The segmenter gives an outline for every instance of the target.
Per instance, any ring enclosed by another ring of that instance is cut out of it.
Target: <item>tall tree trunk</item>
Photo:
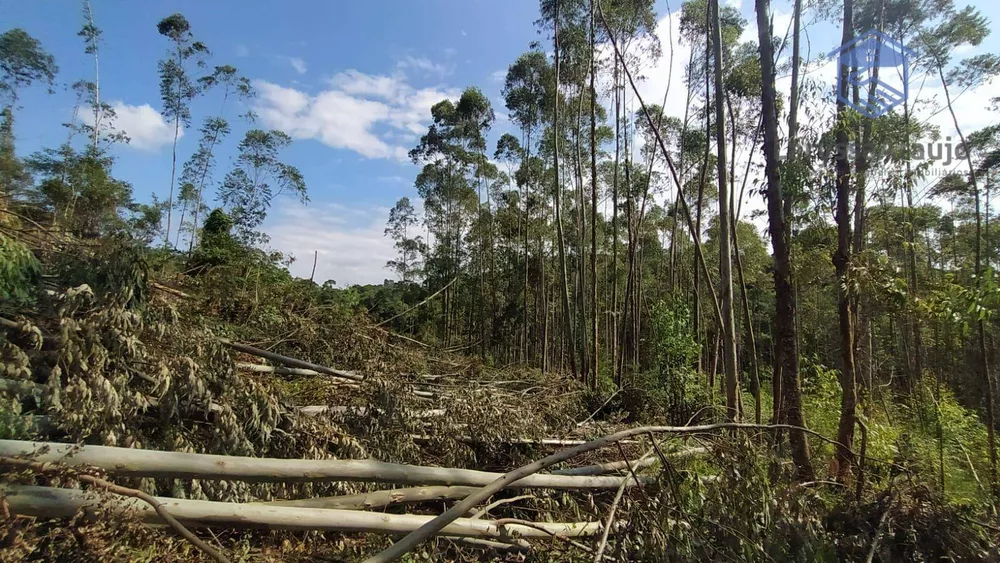
[[[746,329],[750,346],[750,357],[752,364],[752,393],[754,398],[755,412],[755,424],[762,424],[762,413],[760,381],[757,348],[752,315],[750,307],[742,260],[740,252],[737,224],[734,216],[733,221],[732,235],[734,254],[736,259],[738,276],[741,291],[742,301],[746,323]]]
[[[836,133],[837,148],[836,165],[836,218],[838,237],[837,249],[833,257],[838,282],[838,308],[841,355],[841,384],[842,390],[841,409],[835,453],[837,479],[844,480],[850,475],[854,461],[852,451],[854,429],[856,422],[856,376],[854,352],[854,326],[850,296],[851,232],[852,223],[850,199],[851,173],[849,154],[849,134],[847,122],[847,107],[845,101],[849,93],[848,74],[850,70],[846,64],[840,63],[839,72]],[[853,0],[844,0],[843,45],[848,45],[853,39]]]
[[[554,48],[555,70],[555,88],[553,122],[555,210],[557,233],[557,240],[560,264],[561,278],[561,294],[565,335],[567,335],[570,366],[574,378],[578,377],[578,373],[573,345],[572,318],[569,306],[569,293],[568,274],[565,250],[561,205],[560,161],[559,142],[561,135],[559,118],[560,62],[559,37],[559,0],[555,0],[554,14]]]
[[[860,144],[856,157],[856,187],[854,213],[853,253],[856,255],[864,251],[865,243],[867,192],[867,182],[870,165],[869,159],[872,148],[873,119],[864,119],[859,136]],[[851,299],[852,315],[856,327],[855,353],[866,361],[870,369],[873,360],[871,348],[864,346],[863,337],[868,331],[868,315],[862,315],[860,295],[856,295]],[[879,68],[880,53],[876,50],[870,85],[867,95],[866,105],[870,108],[874,107],[877,101],[877,86],[879,78]],[[884,1],[880,1],[877,24],[877,30],[881,32],[883,28]],[[855,104],[859,102],[858,88],[855,84],[854,89]],[[867,394],[867,385],[862,381],[862,398]],[[909,129],[908,116],[905,121],[907,132]],[[919,328],[915,326],[918,341],[919,339]],[[917,350],[918,356],[920,348],[918,343]],[[911,299],[915,292],[911,291]],[[856,357],[856,364],[860,363]]]
[[[612,189],[612,298],[610,307],[612,322],[612,368],[616,386],[621,387],[621,375],[618,365],[620,342],[618,336],[618,317],[619,313],[618,304],[618,249],[619,243],[618,220],[618,189],[620,162],[621,120],[621,109],[622,101],[619,70],[619,62],[616,57],[614,67],[614,76],[613,80],[615,96],[615,154]]]
[[[709,57],[710,38],[706,35],[706,63],[704,80],[705,94],[705,134],[706,142],[704,150],[696,203],[695,224],[699,239],[702,232],[702,221],[704,198],[704,188],[706,184],[710,152],[710,140],[712,136],[710,114],[709,110],[711,97],[707,62]],[[695,251],[693,273],[693,329],[696,340],[702,341],[700,290],[700,272],[698,266],[699,262],[704,261],[700,248],[696,247]],[[703,353],[698,355],[697,371],[702,372]]]
[[[524,207],[524,218],[523,247],[524,264],[523,279],[523,308],[521,357],[523,362],[528,363],[528,348],[529,320],[528,305],[529,283],[529,265],[530,261],[529,250],[529,238],[530,216],[528,204],[529,190],[529,184],[524,182],[522,204]],[[525,154],[525,164],[530,157],[531,146],[530,145],[530,131],[526,133]]]
[[[167,210],[167,223],[164,238],[164,247],[170,247],[170,242],[169,242],[172,218],[173,199],[176,175],[177,149],[177,143],[179,136],[181,118],[179,108],[175,108],[175,126],[172,147],[172,156],[171,177],[169,191]],[[177,55],[177,60],[178,68],[182,68],[183,60],[178,46]],[[181,98],[180,85],[178,85],[177,98],[176,104],[182,104]]]
[[[727,164],[725,108],[723,104],[722,50],[719,0],[712,0],[713,16],[713,36],[715,94],[717,161],[718,166],[720,245],[720,281],[722,288],[721,306],[723,315],[722,338],[723,366],[726,378],[727,411],[730,419],[736,421],[739,417],[738,398],[738,370],[736,354],[736,341],[733,304],[732,258],[730,226],[729,189],[727,178],[729,173]]]
[[[590,268],[591,289],[590,296],[592,339],[591,389],[596,389],[598,383],[599,365],[599,338],[597,296],[597,214],[598,192],[597,167],[596,112],[596,95],[595,81],[596,77],[595,26],[594,0],[590,0],[590,103],[591,194],[591,245]]]
[[[994,503],[1000,502],[1000,491],[997,480],[997,462],[993,382],[990,370],[985,322],[981,315],[977,322],[977,342],[979,350],[981,374],[985,383],[986,415],[987,432],[990,466],[990,485]],[[971,157],[967,159],[970,181],[973,187],[976,225],[975,230],[974,258],[976,278],[975,282],[977,293],[981,286],[984,273],[982,262],[982,213],[977,174]],[[939,59],[937,62],[938,72],[946,98],[947,105],[955,128],[963,147],[967,146],[965,137],[960,126],[953,106],[947,81],[943,71],[943,65]]]
[[[782,190],[778,151],[778,115],[776,105],[775,70],[770,17],[770,0],[755,0],[762,78],[762,107],[764,138],[765,171],[767,182],[767,198],[769,229],[774,255],[774,277],[776,300],[775,326],[780,372],[780,399],[784,422],[795,427],[804,427],[805,423],[802,411],[795,318],[796,306],[790,262],[790,232],[787,227],[789,218],[785,213],[785,197]],[[811,480],[814,474],[810,459],[809,448],[803,430],[791,429],[788,434],[797,478],[803,481]],[[797,76],[798,58],[793,61],[793,76]],[[798,106],[793,102],[789,114],[795,116]],[[794,136],[789,141],[793,157]],[[793,88],[793,100],[797,100],[797,90]],[[799,37],[797,24],[794,38]],[[800,8],[800,0],[796,0],[796,7]],[[790,122],[794,123],[794,117],[790,117]]]
[[[576,300],[577,325],[580,356],[580,368],[581,376],[585,384],[589,381],[589,375],[590,365],[588,345],[589,329],[587,325],[586,267],[586,200],[584,191],[583,168],[583,157],[581,147],[582,135],[582,126],[581,122],[584,111],[584,92],[583,81],[581,81],[576,119],[575,140],[576,156],[575,161],[577,193],[577,283]]]
[[[908,224],[904,229],[907,239],[907,246],[906,250],[908,277],[908,290],[910,301],[914,303],[917,298],[918,282],[916,268],[914,212],[912,191],[913,179],[910,159],[906,159],[907,172],[905,176],[904,187],[907,203],[906,208],[909,219]],[[910,386],[911,392],[919,387],[923,369],[922,357],[923,349],[919,320],[916,313],[912,313],[908,319],[914,342],[914,369],[911,375]],[[909,150],[910,136],[910,122],[911,116],[908,101],[904,99],[904,126],[906,143]]]
[[[98,43],[97,38],[94,38],[93,45],[94,73],[95,73],[94,88],[94,105],[93,109],[94,117],[94,128],[92,134],[92,145],[95,155],[98,151],[99,136],[103,112],[100,100],[100,89]],[[85,0],[84,5],[85,15],[92,30],[96,30],[91,3],[90,0]]]

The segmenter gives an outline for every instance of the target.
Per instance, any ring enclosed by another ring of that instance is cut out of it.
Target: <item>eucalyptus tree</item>
[[[420,219],[408,197],[400,198],[390,211],[388,223],[383,235],[391,237],[399,257],[398,259],[387,262],[386,267],[394,270],[403,282],[413,281],[419,273],[420,267],[419,261],[424,244],[421,236],[411,236],[411,229],[418,225]]]
[[[562,197],[563,187],[560,181],[560,140],[561,134],[559,114],[560,98],[560,0],[554,0],[552,21],[553,29],[554,63],[554,84],[552,130],[553,154],[554,204],[561,279],[561,293],[564,326],[563,330],[567,336],[570,367],[574,378],[579,374],[577,366],[572,324],[572,316],[570,308],[569,285],[562,215]]]
[[[301,172],[295,167],[279,160],[279,153],[291,143],[291,138],[282,131],[249,130],[239,145],[234,168],[227,174],[219,192],[219,198],[232,219],[236,234],[246,244],[266,243],[268,237],[256,230],[264,220],[274,199],[282,195],[294,196],[302,203],[308,202],[307,188]]]
[[[698,110],[704,123],[705,138],[715,137],[717,151],[725,149],[725,136],[723,131],[723,145],[718,147],[718,131],[713,131],[712,116],[716,114],[715,129],[719,127],[719,120],[725,121],[724,97],[722,92],[713,92],[713,81],[718,67],[720,77],[728,74],[734,58],[732,54],[747,23],[733,6],[720,6],[717,18],[714,9],[714,0],[690,0],[682,4],[679,27],[682,41],[691,45],[692,55],[688,66],[686,79],[689,90],[698,89],[702,94],[702,105]],[[705,216],[710,171],[714,160],[716,182],[725,182],[726,178],[719,178],[719,154],[711,155],[711,144],[706,142],[702,147],[701,162],[697,164],[699,179],[690,181],[698,188],[695,200],[695,225],[700,234]],[[694,279],[692,288],[693,302],[692,312],[696,334],[702,334],[702,318],[701,295],[703,282],[698,264],[701,259],[696,248],[693,271]],[[718,192],[720,206],[723,201],[728,205],[728,196]],[[719,59],[717,65],[715,54],[715,45],[719,47]],[[715,19],[719,20],[717,35]],[[719,326],[720,332],[725,332],[725,327]],[[724,162],[720,170],[727,169]]]
[[[91,108],[93,116],[92,148],[97,151],[100,133],[105,112],[106,104],[101,103],[100,92],[100,79],[99,48],[102,31],[96,26],[90,0],[83,0],[83,6],[84,24],[78,35],[84,39],[86,53],[92,55],[94,62],[94,79],[92,83],[92,93]]]
[[[431,107],[432,124],[409,155],[414,164],[424,164],[415,182],[419,194],[424,199],[425,223],[434,236],[435,244],[425,262],[427,284],[446,288],[443,294],[444,314],[442,318],[441,334],[446,343],[450,343],[456,323],[460,320],[459,288],[449,282],[462,275],[466,250],[463,244],[472,220],[482,211],[478,201],[476,188],[484,178],[486,141],[484,136],[496,118],[488,99],[476,87],[465,90],[458,101],[444,100]],[[475,310],[471,306],[464,309],[470,313]]]
[[[23,162],[16,156],[15,141],[13,130],[13,110],[9,107],[4,107],[0,112],[0,203],[9,198],[20,197],[27,189],[31,181],[30,175],[25,168]]]
[[[730,188],[727,181],[729,173],[727,163],[725,106],[723,102],[724,94],[721,21],[719,0],[711,0],[713,45],[715,109],[716,121],[715,125],[719,190],[720,254],[720,281],[722,289],[721,303],[723,319],[723,337],[722,342],[724,370],[726,377],[727,412],[730,420],[737,420],[740,416],[738,401],[738,367],[736,353],[736,340],[733,307],[732,251],[731,249]]]
[[[543,125],[544,107],[552,89],[548,86],[552,68],[544,53],[537,49],[532,49],[518,57],[508,69],[502,93],[512,122],[521,129],[521,164],[515,176],[516,182],[522,193],[523,233],[523,253],[522,331],[521,350],[522,358],[528,358],[529,326],[529,286],[530,264],[529,234],[532,221],[530,200],[537,201],[544,214],[546,199],[537,180],[539,175],[531,173],[535,168],[531,166],[533,151],[539,140],[538,129]],[[540,290],[544,292],[545,283],[544,266],[544,250],[541,238],[541,230],[537,230],[539,234],[537,259]],[[539,194],[533,197],[531,193],[533,189]],[[541,303],[536,294],[536,303]]]
[[[200,130],[201,136],[197,150],[184,165],[181,177],[181,183],[190,183],[196,186],[193,202],[194,216],[190,232],[189,255],[197,243],[200,213],[204,205],[204,189],[211,184],[212,174],[215,164],[215,149],[230,132],[230,126],[225,117],[225,111],[228,100],[234,96],[237,100],[248,101],[254,99],[256,94],[249,80],[238,73],[237,69],[229,65],[216,66],[211,74],[202,77],[198,80],[199,88],[204,91],[216,88],[222,88],[222,99],[218,115],[207,118]],[[245,115],[248,121],[254,121],[255,117],[251,111]]]
[[[201,212],[205,206],[203,196],[204,188],[211,183],[212,173],[215,167],[214,149],[219,141],[228,136],[231,130],[227,121],[220,117],[207,118],[200,130],[201,136],[197,149],[184,164],[180,178],[181,186],[192,186],[186,196],[177,198],[182,206],[182,217],[189,205],[193,211],[193,218],[189,228],[189,254],[195,247],[200,226],[199,219]],[[179,243],[180,235],[184,228],[183,221],[178,230],[178,237],[175,245]]]
[[[651,0],[625,0],[618,2],[597,4],[596,8],[602,16],[604,33],[597,38],[605,48],[611,43],[617,43],[621,59],[614,57],[612,74],[612,90],[614,94],[614,135],[615,153],[611,178],[611,193],[612,215],[611,225],[612,241],[610,310],[611,314],[611,362],[615,383],[621,385],[622,369],[624,355],[622,339],[628,323],[618,321],[624,310],[623,304],[624,293],[619,293],[620,277],[619,273],[620,219],[622,208],[621,187],[632,183],[626,175],[630,173],[631,153],[628,149],[631,135],[635,132],[631,125],[631,111],[626,110],[625,75],[622,71],[622,62],[632,65],[657,61],[662,53],[662,46],[656,32],[655,2]],[[625,210],[628,214],[634,207],[634,202],[626,197]],[[635,264],[630,262],[626,267],[626,287],[629,272],[634,272]],[[627,233],[636,233],[635,225],[626,225]],[[627,240],[630,246],[638,241]]]
[[[842,389],[841,410],[835,450],[836,476],[845,481],[851,473],[854,460],[852,448],[856,422],[857,394],[854,333],[854,322],[850,293],[852,285],[850,275],[852,250],[851,171],[849,143],[854,115],[848,108],[846,101],[851,95],[849,77],[852,70],[842,57],[838,67],[837,121],[835,125],[836,145],[836,163],[835,218],[837,226],[837,247],[833,257],[837,280],[841,373],[840,382]],[[854,13],[853,0],[845,0],[844,6],[842,45],[848,45],[854,38],[853,17]]]
[[[39,81],[46,83],[51,90],[58,68],[52,55],[46,52],[39,41],[20,28],[13,28],[0,35],[0,95],[6,102],[5,107],[16,108],[19,90]]]
[[[95,154],[92,150],[78,151],[68,144],[64,144],[57,149],[46,149],[35,153],[26,159],[27,167],[41,179],[37,189],[41,204],[52,213],[53,222],[61,222],[65,228],[78,236],[90,238],[108,234],[118,226],[121,211],[131,202],[132,188],[129,183],[113,178],[110,172],[112,158]]]
[[[203,57],[208,54],[208,49],[203,42],[195,40],[188,21],[182,14],[176,13],[161,20],[157,25],[158,33],[167,38],[172,44],[167,56],[159,62],[160,89],[163,106],[162,116],[173,122],[174,128],[172,148],[171,175],[167,208],[167,221],[164,238],[164,245],[169,247],[176,175],[177,155],[177,142],[182,127],[187,128],[191,121],[190,104],[200,91],[197,81],[190,76],[192,62],[198,68],[205,66]]]
[[[937,71],[952,121],[963,147],[967,147],[966,137],[958,121],[948,83],[968,88],[980,86],[1000,74],[1000,57],[993,54],[979,54],[963,61],[946,73],[952,55],[959,47],[980,45],[990,32],[989,22],[976,8],[968,6],[960,10],[949,9],[938,24],[923,31],[920,37],[922,46],[926,48],[930,65]],[[1000,497],[1000,484],[997,480],[997,460],[995,430],[995,401],[984,317],[980,315],[976,323],[979,364],[982,378],[985,382],[986,420],[990,461],[991,490],[995,501]],[[969,183],[974,197],[975,215],[975,287],[977,291],[982,287],[984,273],[982,262],[982,218],[978,172],[971,158],[967,158]]]
[[[811,480],[813,475],[808,443],[802,430],[805,426],[803,413],[799,367],[798,339],[796,333],[796,301],[793,286],[790,256],[791,233],[786,204],[788,198],[784,195],[779,150],[778,117],[775,62],[770,0],[756,0],[755,6],[761,69],[761,100],[768,223],[774,258],[775,320],[774,348],[781,352],[775,364],[778,369],[771,375],[780,382],[780,392],[773,396],[774,422],[785,422],[795,428],[789,430],[789,440],[797,478],[803,481]],[[793,91],[790,121],[794,125],[797,99]],[[794,141],[788,149],[794,153]],[[796,128],[790,125],[791,135]],[[797,58],[792,65],[799,64]]]

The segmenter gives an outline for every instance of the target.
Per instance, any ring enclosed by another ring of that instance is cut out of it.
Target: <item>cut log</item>
[[[484,486],[498,479],[502,474],[475,470],[407,465],[368,460],[321,460],[258,458],[160,451],[101,446],[80,446],[69,444],[6,440],[0,440],[0,456],[32,456],[37,462],[60,462],[75,466],[92,466],[106,471],[110,474],[133,477],[150,477],[234,480],[264,482],[316,482],[345,481],[378,482],[414,485],[447,485]],[[514,488],[587,489],[617,489],[621,478],[613,477],[536,474],[515,483]]]
[[[430,486],[384,490],[355,495],[350,495],[292,500],[284,500],[261,503],[272,506],[285,506],[307,508],[324,508],[354,510],[365,510],[399,504],[410,504],[430,501],[462,499],[478,489],[476,487],[446,486]]]
[[[394,534],[410,532],[432,520],[433,516],[404,514],[400,515],[349,510],[304,508],[191,500],[155,497],[170,514],[187,526],[227,528],[263,528],[273,530],[363,532]],[[149,505],[136,499],[106,499],[92,491],[32,486],[5,485],[0,488],[11,511],[16,514],[44,518],[71,518],[82,509],[106,508],[124,516],[135,515],[142,521],[160,525],[162,521]],[[495,521],[463,519],[454,521],[440,531],[440,535],[463,537],[498,538],[518,537],[527,538],[575,537],[596,535],[602,530],[600,522],[557,523],[541,522],[530,525],[508,524],[499,527]]]

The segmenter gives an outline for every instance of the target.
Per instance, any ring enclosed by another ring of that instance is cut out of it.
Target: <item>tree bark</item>
[[[555,0],[554,33],[555,87],[553,121],[555,210],[561,277],[561,295],[563,310],[564,329],[569,343],[568,350],[570,366],[574,378],[578,377],[578,373],[573,343],[572,318],[570,308],[568,276],[561,209],[561,199],[562,187],[560,181],[559,139],[561,135],[559,124],[560,57],[559,40],[559,0]]]
[[[851,473],[854,460],[850,449],[853,443],[857,398],[854,350],[854,324],[850,297],[851,233],[852,220],[850,202],[851,171],[848,146],[849,142],[847,119],[847,107],[844,101],[848,94],[848,65],[841,63],[839,67],[839,93],[837,105],[836,140],[837,144],[836,167],[836,218],[838,238],[837,249],[833,257],[838,286],[838,309],[841,357],[841,385],[842,389],[841,410],[835,451],[836,475],[839,480],[845,481]],[[846,45],[853,40],[853,0],[845,0],[844,7],[843,39],[842,44]]]
[[[123,477],[158,477],[184,479],[230,480],[256,482],[320,482],[331,481],[376,482],[414,485],[485,486],[499,478],[502,474],[475,470],[395,464],[371,460],[321,460],[260,458],[148,450],[103,446],[78,446],[73,444],[4,440],[0,440],[0,457],[33,456],[33,460],[40,463],[58,462],[71,466],[91,466]],[[589,489],[616,489],[621,481],[617,477],[536,474],[515,484],[514,488]]]
[[[785,212],[786,197],[782,190],[778,151],[778,117],[776,105],[775,70],[770,19],[770,0],[756,0],[755,4],[762,75],[762,107],[764,138],[765,173],[767,181],[767,200],[769,229],[774,255],[774,279],[776,299],[775,324],[775,346],[779,371],[780,395],[774,400],[780,411],[773,417],[796,427],[805,427],[801,401],[801,389],[798,367],[798,354],[795,322],[796,306],[790,262],[790,232],[788,228],[789,217]],[[814,472],[811,464],[808,444],[802,430],[789,430],[789,440],[797,478],[802,481],[812,480]],[[797,89],[793,88],[793,102],[790,112],[790,131],[794,131],[797,108],[795,104]],[[794,157],[794,136],[789,139],[789,151]],[[798,58],[793,61],[793,76],[797,76]],[[798,25],[794,35],[798,37]]]
[[[357,510],[323,509],[233,503],[154,497],[173,516],[190,526],[244,528],[249,527],[269,530],[367,532],[394,534],[411,532],[433,520],[433,516],[371,512]],[[11,509],[15,514],[45,518],[71,518],[83,509],[110,508],[119,515],[137,515],[141,521],[152,524],[162,524],[160,516],[146,503],[137,499],[131,499],[110,505],[94,492],[58,488],[14,485],[3,489]],[[453,521],[439,532],[445,536],[509,538],[512,533],[517,537],[539,538],[592,536],[600,533],[603,527],[600,522],[555,523],[541,522],[528,525],[481,519],[460,518]]]
[[[720,282],[722,286],[721,306],[723,318],[722,335],[722,356],[726,382],[727,413],[730,421],[737,421],[740,416],[738,404],[738,361],[736,357],[736,341],[733,302],[733,292],[731,234],[727,156],[725,108],[723,102],[722,54],[720,13],[719,0],[712,0],[713,16],[713,42],[716,127],[717,156],[719,193],[719,212]]]
[[[596,99],[597,95],[595,85],[596,76],[595,27],[594,0],[590,0],[590,41],[591,45],[590,76],[590,133],[591,165],[591,233],[590,277],[592,286],[590,291],[592,334],[592,343],[591,388],[596,389],[598,384],[599,364],[599,334],[597,296],[597,216],[598,190],[597,167],[596,110]]]

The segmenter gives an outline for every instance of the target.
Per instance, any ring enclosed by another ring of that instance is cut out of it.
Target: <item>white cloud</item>
[[[415,57],[408,55],[397,61],[397,68],[402,71],[411,70],[417,70],[429,75],[445,76],[451,73],[451,69],[443,64],[434,62],[424,57]]]
[[[352,69],[338,74],[329,80],[330,88],[313,96],[294,89],[262,81],[257,82],[260,95],[257,104],[256,111],[267,126],[282,130],[295,138],[316,139],[331,147],[352,150],[368,158],[392,158],[407,161],[407,149],[393,143],[424,133],[430,120],[429,107],[446,98],[456,99],[461,93],[456,89],[414,88],[401,76],[369,75]]]
[[[289,268],[295,276],[308,278],[311,272],[313,253],[318,251],[315,280],[318,284],[333,278],[341,288],[353,284],[381,283],[385,279],[395,276],[384,267],[387,261],[397,258],[392,240],[383,235],[389,209],[381,207],[358,208],[333,203],[308,209],[296,203],[286,203],[274,215],[274,223],[267,228],[273,246],[282,252],[294,255],[297,259]]]
[[[243,58],[249,56],[250,52],[248,47],[242,44],[237,44],[234,49],[237,57]]]
[[[296,57],[288,57],[286,60],[295,71],[300,74],[305,74],[307,71],[307,66],[304,60],[300,58]]]
[[[405,86],[399,78],[386,76],[370,75],[352,69],[337,74],[330,80],[330,84],[348,94],[366,96],[371,96],[387,100],[394,100],[401,94],[401,89]]]
[[[490,75],[491,79],[495,82],[502,82],[505,80],[507,73],[507,69],[502,69],[495,71]]]
[[[133,106],[120,101],[116,101],[111,104],[116,116],[112,124],[117,130],[125,132],[130,138],[129,146],[140,150],[155,151],[173,142],[174,128],[172,124],[168,124],[160,113],[148,104]],[[93,116],[91,112],[82,112],[81,119],[93,126]],[[183,127],[178,132],[178,138],[183,136]]]

